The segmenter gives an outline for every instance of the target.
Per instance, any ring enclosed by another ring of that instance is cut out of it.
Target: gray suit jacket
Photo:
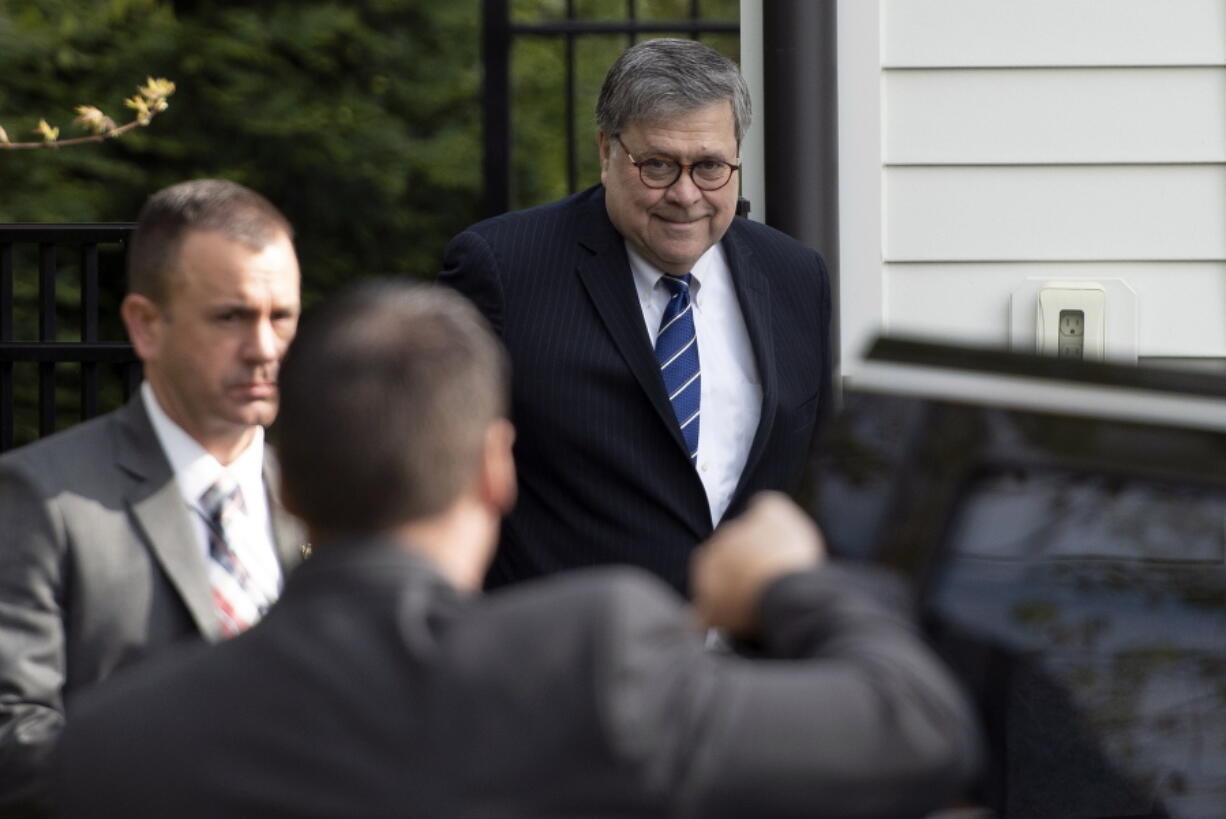
[[[923,645],[882,578],[831,568],[783,577],[766,589],[760,607],[763,661],[707,652],[680,597],[639,569],[617,567],[569,573],[480,596],[459,595],[421,557],[391,543],[350,542],[318,546],[262,622],[239,638],[152,662],[86,693],[70,713],[58,763],[65,816],[270,817],[645,817],[914,816],[949,799],[973,767],[977,749],[972,718],[957,686]]]
[[[182,640],[217,639],[219,634],[204,563],[184,502],[138,394],[119,410],[0,457],[0,811],[45,800],[48,758],[62,727],[66,700],[115,671]],[[270,503],[277,545],[284,569],[301,560],[302,531],[276,503]],[[274,466],[267,457],[266,484],[276,487],[267,470]]]

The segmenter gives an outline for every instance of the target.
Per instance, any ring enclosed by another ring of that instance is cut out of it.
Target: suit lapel
[[[286,511],[279,501],[279,465],[271,448],[266,448],[263,460],[263,477],[268,496],[274,546],[282,571],[286,572],[298,565],[309,553],[310,547],[306,540],[306,534],[300,521]]]
[[[769,280],[756,265],[752,251],[737,239],[738,222],[735,218],[722,242],[752,347],[763,394],[760,418],[745,465],[729,507],[736,508],[741,502],[771,434],[777,409],[777,387],[778,377],[775,354]]]
[[[623,240],[608,219],[604,199],[602,195],[592,197],[582,215],[579,226],[579,243],[593,255],[581,259],[578,268],[579,277],[615,345],[684,455],[688,451],[663,384],[639,304]]]
[[[120,412],[117,463],[134,479],[126,498],[136,527],[176,589],[202,634],[212,641],[220,638],[219,626],[207,577],[207,572],[191,521],[168,460],[157,439],[138,392]]]

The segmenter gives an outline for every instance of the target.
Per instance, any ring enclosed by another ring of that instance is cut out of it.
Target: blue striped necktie
[[[672,294],[663,314],[655,346],[655,355],[661,369],[662,378],[692,461],[696,461],[699,437],[701,381],[698,348],[690,294],[691,274],[675,276],[665,274],[661,279]]]

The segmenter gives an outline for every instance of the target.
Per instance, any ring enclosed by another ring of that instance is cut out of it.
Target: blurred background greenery
[[[432,276],[447,238],[481,216],[480,3],[476,0],[404,0],[211,2],[207,0],[0,0],[0,122],[14,139],[28,139],[40,116],[61,127],[61,138],[81,134],[70,125],[75,105],[95,104],[120,122],[130,119],[122,103],[148,75],[168,77],[178,85],[169,109],[146,128],[107,143],[60,150],[0,152],[0,222],[132,221],[148,193],[188,177],[223,176],[252,186],[281,207],[297,227],[307,290],[312,299],[354,276],[376,273]],[[512,55],[513,207],[527,207],[567,194],[562,37],[518,37]],[[605,70],[628,41],[623,34],[577,37],[575,129],[579,142],[579,187],[598,181],[592,108]],[[564,19],[566,0],[514,0],[511,18],[518,23]],[[689,16],[691,0],[658,0],[636,4],[639,20],[679,20]],[[572,6],[578,19],[625,19],[626,0],[576,0]],[[705,18],[736,20],[737,2],[707,0],[698,7]],[[705,40],[736,57],[736,36],[720,35]]]
[[[258,190],[284,210],[297,229],[306,291],[315,298],[349,277],[371,273],[430,275],[448,235],[476,217],[480,191],[480,77],[478,21],[473,2],[230,2],[142,0],[7,0],[0,9],[0,124],[24,137],[42,115],[69,135],[73,107],[86,102],[126,121],[122,102],[147,75],[167,77],[178,85],[169,108],[148,127],[103,144],[60,149],[0,152],[0,222],[130,221],[151,192],[185,178],[227,177]]]
[[[169,108],[146,127],[105,143],[56,149],[0,151],[0,223],[133,221],[148,194],[183,179],[221,176],[251,186],[282,208],[295,226],[308,307],[347,280],[371,274],[433,277],[449,237],[486,214],[482,211],[481,1],[465,0],[0,0],[0,123],[13,141],[30,140],[40,117],[61,128],[61,139],[85,134],[71,124],[77,104],[95,105],[120,123],[132,119],[123,102],[147,76],[165,77],[177,83]],[[511,51],[511,196],[513,209],[548,202],[569,193],[563,36],[517,35]],[[512,22],[526,24],[572,19],[601,21],[702,19],[736,21],[738,0],[511,0]],[[575,37],[574,138],[577,146],[576,189],[598,182],[593,106],[605,69],[630,40],[623,34],[592,34]],[[16,253],[14,340],[35,340],[36,263],[32,249]],[[78,340],[75,257],[60,254],[57,338]],[[124,338],[113,308],[123,291],[120,261],[104,255],[102,340]],[[31,438],[35,368],[16,365],[13,375],[18,408],[17,443]],[[64,426],[74,422],[73,375],[64,365]],[[736,59],[737,36],[704,34],[703,40]]]

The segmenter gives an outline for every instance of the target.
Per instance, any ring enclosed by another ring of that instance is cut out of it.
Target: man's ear
[[[502,515],[508,513],[515,503],[517,492],[516,476],[512,449],[515,436],[514,426],[507,419],[497,419],[486,429],[481,472],[481,489],[482,499]]]
[[[608,171],[610,142],[605,133],[602,130],[598,135],[599,152],[602,184],[606,184],[606,176]]]
[[[126,328],[128,336],[139,358],[143,361],[149,361],[156,358],[162,331],[162,313],[159,307],[147,297],[140,294],[130,293],[124,299],[120,307],[121,316]]]

